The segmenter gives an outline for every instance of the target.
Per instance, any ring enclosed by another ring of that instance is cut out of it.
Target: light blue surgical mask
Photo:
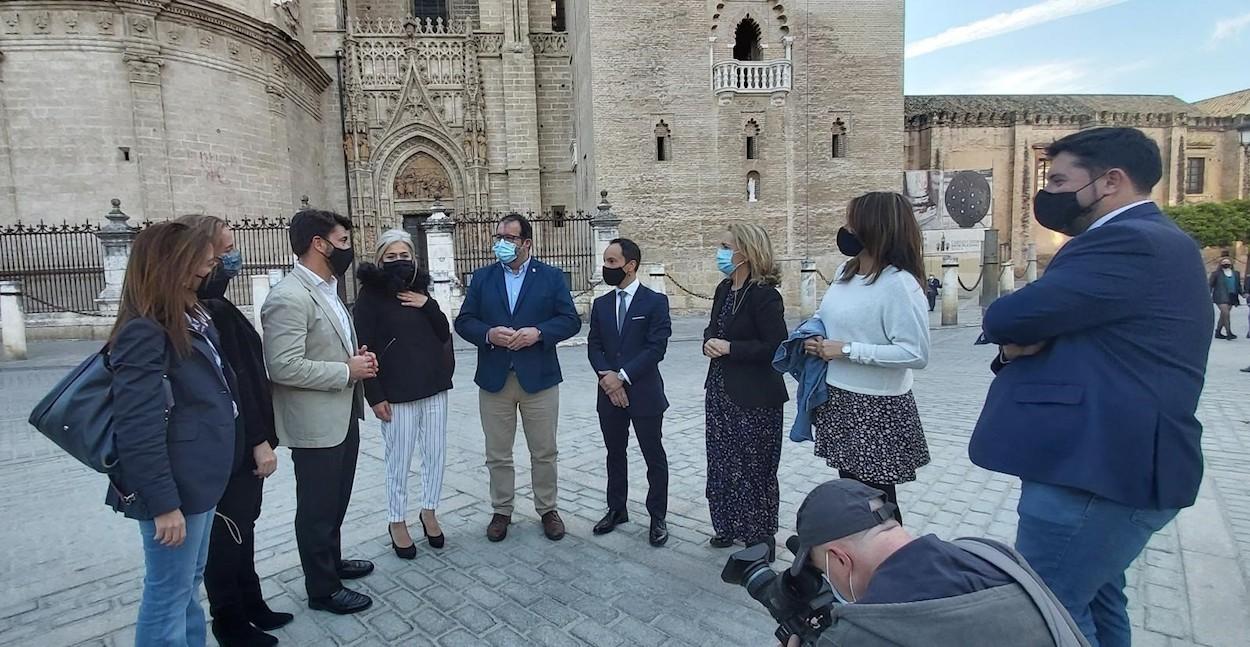
[[[237,248],[219,256],[220,270],[225,276],[232,277],[237,276],[241,270],[243,265],[243,260],[240,252]]]
[[[825,552],[825,570],[824,575],[826,580],[829,584],[835,599],[841,604],[852,604],[856,602],[858,596],[855,593],[853,583],[853,565],[850,567],[848,581],[851,591],[851,599],[848,600],[839,590],[828,577],[829,569],[829,551]]]
[[[518,247],[513,243],[506,240],[497,240],[493,247],[493,251],[497,259],[502,263],[509,264],[516,260],[518,253]]]
[[[720,248],[717,252],[716,260],[718,269],[727,276],[731,275],[737,267],[733,262],[734,251],[726,248]]]

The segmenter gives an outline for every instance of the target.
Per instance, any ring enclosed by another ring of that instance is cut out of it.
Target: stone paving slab
[[[659,550],[646,544],[645,466],[635,449],[630,459],[632,523],[603,538],[589,532],[604,510],[604,454],[594,409],[593,377],[580,346],[560,349],[566,380],[561,390],[560,503],[570,534],[560,543],[546,541],[531,504],[527,452],[518,438],[518,508],[507,541],[491,545],[482,534],[490,513],[471,353],[461,357],[452,394],[447,475],[440,515],[449,543],[442,552],[423,546],[411,563],[394,557],[387,537],[381,440],[374,420],[362,428],[362,455],[343,539],[347,556],[375,559],[379,569],[358,584],[376,600],[369,612],[344,618],[308,611],[293,536],[294,484],[287,450],[280,450],[280,470],[265,484],[265,504],[257,535],[257,566],[272,606],[297,614],[296,621],[276,634],[287,645],[770,645],[773,627],[763,609],[737,588],[720,583],[719,572],[729,551],[712,549],[704,489],[702,382],[707,362],[699,355],[702,321],[678,319],[673,343],[663,367],[673,407],[666,417],[665,441],[671,461],[670,543]],[[29,408],[78,358],[99,344],[35,345],[40,364],[0,363],[0,517],[7,520],[0,533],[0,645],[132,645],[142,566],[136,527],[103,507],[104,480],[64,456],[24,424]],[[1245,645],[1250,619],[1250,488],[1246,485],[1250,444],[1249,377],[1235,370],[1250,362],[1250,343],[1216,342],[1201,408],[1208,468],[1199,503],[1155,537],[1129,574],[1130,609],[1139,645]],[[919,481],[899,487],[908,528],[941,536],[984,535],[1010,541],[1014,534],[1018,482],[969,464],[966,443],[989,384],[991,349],[972,346],[975,328],[934,330],[931,365],[917,375],[915,391],[934,461],[919,472]],[[810,488],[833,475],[807,446],[786,442],[781,462],[782,539],[788,536],[797,506]]]

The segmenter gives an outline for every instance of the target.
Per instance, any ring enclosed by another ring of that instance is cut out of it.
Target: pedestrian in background
[[[729,225],[717,253],[717,266],[726,278],[716,288],[709,324],[705,330],[703,351],[710,361],[705,387],[707,474],[707,495],[714,532],[710,542],[713,547],[728,547],[737,542],[768,545],[770,559],[775,556],[775,536],[778,526],[779,489],[777,475],[782,443],[783,405],[789,399],[782,375],[772,369],[773,355],[788,333],[782,297],[777,289],[781,277],[767,233],[759,224],[743,223]]]
[[[265,601],[254,561],[255,523],[261,512],[263,483],[277,468],[276,445],[271,390],[264,363],[262,340],[249,319],[227,297],[230,282],[242,271],[242,255],[236,244],[234,233],[226,221],[215,216],[193,215],[178,219],[212,239],[218,262],[213,272],[200,286],[197,292],[200,303],[211,317],[221,343],[219,350],[233,369],[239,387],[237,401],[243,434],[238,438],[241,444],[230,479],[217,507],[212,526],[204,582],[212,618],[212,632],[221,647],[263,647],[277,644],[278,639],[263,632],[277,630],[294,619],[292,614],[272,611]]]
[[[388,230],[379,237],[374,262],[362,264],[356,272],[361,287],[353,312],[359,344],[374,349],[378,357],[378,376],[364,381],[364,395],[380,421],[385,447],[388,521],[388,532],[393,550],[400,558],[413,559],[417,552],[407,524],[408,477],[414,452],[420,447],[422,490],[419,518],[425,539],[432,548],[443,548],[446,539],[435,514],[441,496],[447,449],[448,392],[452,387],[454,364],[449,323],[438,302],[429,296],[430,274],[418,266],[411,236],[403,230]]]
[[[926,295],[928,302],[928,308],[930,312],[935,311],[936,301],[943,287],[941,282],[935,275],[929,274],[926,286]]]
[[[1219,315],[1214,336],[1216,339],[1233,340],[1239,338],[1231,331],[1231,310],[1240,305],[1240,294],[1242,287],[1241,274],[1233,268],[1232,258],[1225,257],[1220,260],[1219,267],[1208,276],[1208,284],[1211,290],[1213,304],[1217,306]]]
[[[118,316],[107,347],[113,379],[111,390],[118,467],[105,501],[115,510],[138,522],[144,550],[145,571],[135,635],[136,647],[178,645],[205,646],[207,624],[198,596],[208,553],[215,506],[226,489],[240,444],[235,399],[238,387],[208,313],[197,303],[196,291],[211,276],[218,259],[209,235],[177,221],[150,225],[136,236],[127,266]]]
[[[836,278],[823,297],[816,315],[825,326],[826,336],[807,339],[804,350],[828,362],[826,377],[829,398],[813,411],[815,453],[844,478],[857,480],[883,492],[901,525],[902,517],[895,485],[916,480],[916,470],[929,462],[930,456],[912,389],[914,370],[926,367],[929,354],[928,318],[923,287],[923,256],[921,234],[905,197],[893,192],[871,192],[850,200],[845,226],[837,232],[838,251],[851,258],[837,270]]]

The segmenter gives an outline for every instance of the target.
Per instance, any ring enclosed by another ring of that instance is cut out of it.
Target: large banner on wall
[[[981,253],[984,231],[992,226],[992,170],[904,170],[904,194],[910,202],[924,239],[925,253],[929,255],[973,255]]]

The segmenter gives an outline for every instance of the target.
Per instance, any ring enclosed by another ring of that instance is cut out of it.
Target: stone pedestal
[[[251,289],[253,322],[258,332],[262,332],[261,310],[271,288],[270,277],[267,275],[250,275]]]
[[[428,265],[431,276],[431,295],[447,313],[458,310],[458,300],[452,301],[457,297],[455,269],[454,239],[453,235],[455,223],[443,210],[443,204],[436,202],[434,206],[434,212],[423,224],[425,232],[428,257]]]
[[[817,311],[819,289],[817,281],[819,277],[816,262],[810,259],[803,259],[800,266],[800,316],[804,319],[810,318]]]
[[[27,356],[25,318],[22,306],[22,283],[18,281],[7,281],[0,281],[0,334],[3,338],[3,355],[5,359],[16,360],[26,360]]]
[[[1010,294],[1014,292],[1015,282],[1014,268],[1012,260],[1007,260],[1002,263],[1001,268],[999,282],[999,295],[1001,296]]]
[[[608,192],[603,189],[600,193],[601,199],[597,212],[592,218],[591,223],[594,233],[596,258],[593,267],[592,283],[596,285],[595,292],[596,296],[602,296],[611,291],[613,287],[603,284],[602,269],[602,258],[611,241],[620,237],[619,232],[620,219],[612,213],[610,204],[607,199]]]
[[[112,209],[106,216],[108,223],[96,234],[104,248],[103,261],[105,280],[105,286],[96,299],[98,309],[105,314],[117,314],[128,261],[134,238],[138,233],[128,225],[129,218],[120,208],[120,200],[115,198],[111,200]]]
[[[644,285],[650,289],[660,294],[667,294],[666,268],[664,264],[660,263],[653,263],[648,266],[645,278]],[[640,274],[639,279],[642,280],[644,276]]]
[[[1037,280],[1037,252],[1035,243],[1029,243],[1026,247],[1026,262],[1025,279],[1027,285]]]
[[[943,272],[942,285],[941,322],[943,326],[958,325],[959,294],[961,289],[959,283],[959,263],[957,258],[953,256],[944,256],[942,263]]]

